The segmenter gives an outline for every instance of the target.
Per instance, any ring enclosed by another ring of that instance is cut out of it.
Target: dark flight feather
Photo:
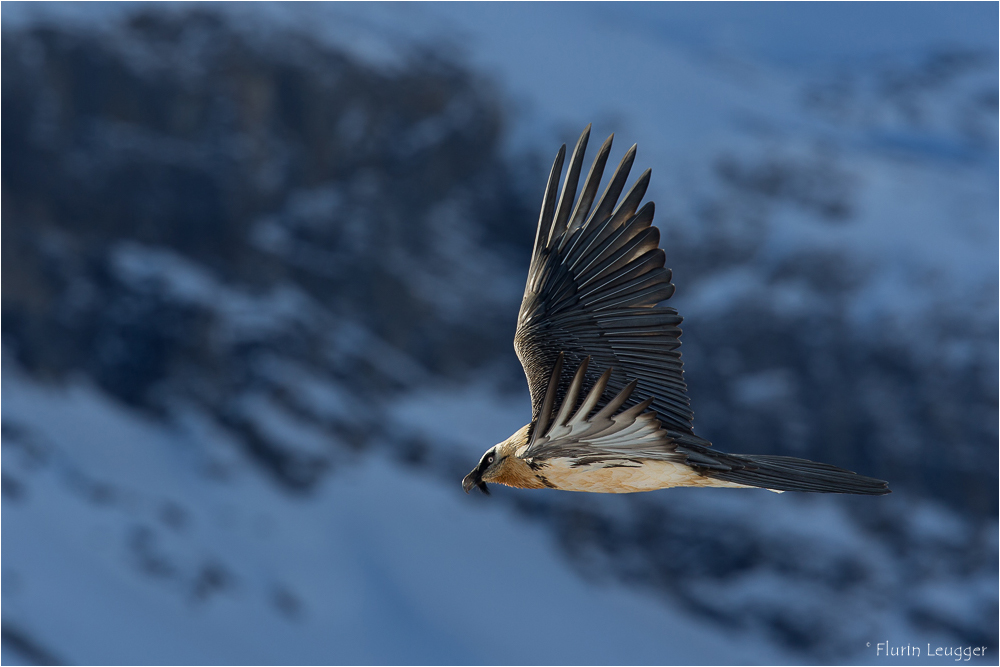
[[[524,367],[532,397],[533,421],[539,419],[550,375],[561,351],[571,367],[578,368],[585,357],[592,356],[595,362],[585,375],[588,384],[594,383],[604,369],[612,369],[607,387],[616,394],[635,379],[639,388],[627,405],[634,405],[648,398],[669,429],[692,434],[692,419],[679,355],[680,318],[672,308],[655,305],[673,295],[670,271],[664,268],[664,253],[658,248],[659,232],[652,224],[653,204],[639,207],[649,182],[650,170],[645,171],[616,208],[635,158],[635,145],[626,153],[592,213],[591,209],[611,147],[612,136],[603,144],[585,180],[579,197],[565,226],[561,220],[575,191],[589,134],[589,125],[575,148],[560,197],[555,193],[566,147],[560,149],[549,177],[515,339],[515,348]],[[641,360],[635,358],[627,343],[642,340]],[[562,399],[568,388],[568,378],[556,388],[556,397]],[[553,213],[558,200],[558,215]]]

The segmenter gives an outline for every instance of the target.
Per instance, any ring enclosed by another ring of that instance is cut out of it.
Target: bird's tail
[[[791,491],[872,495],[883,495],[891,492],[886,481],[865,476],[831,465],[793,457],[762,455],[744,455],[726,454],[724,460],[729,470],[707,469],[701,471],[707,476],[734,483],[778,491]]]
[[[789,491],[875,495],[883,495],[891,492],[886,481],[865,476],[828,464],[792,457],[765,455],[744,455],[721,452],[712,448],[710,443],[692,434],[672,434],[677,445],[676,452],[685,456],[685,463],[708,477],[730,483],[779,491]]]

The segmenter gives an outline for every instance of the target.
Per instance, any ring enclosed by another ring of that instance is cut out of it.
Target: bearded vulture
[[[488,494],[486,482],[524,488],[548,488],[583,492],[628,493],[683,486],[740,488],[877,495],[890,493],[886,482],[815,461],[782,456],[729,454],[714,449],[708,441],[696,435],[679,352],[682,319],[674,308],[660,304],[675,293],[653,218],[653,202],[640,206],[652,172],[647,169],[618,204],[635,157],[636,145],[627,152],[598,202],[593,206],[614,135],[602,145],[577,197],[578,185],[591,126],[587,127],[577,142],[560,193],[557,188],[567,147],[563,144],[552,166],[544,196],[513,346],[526,374],[532,402],[532,422],[489,450],[462,482],[466,493],[475,487]]]

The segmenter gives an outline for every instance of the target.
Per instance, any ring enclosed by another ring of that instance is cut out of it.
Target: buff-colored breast
[[[746,486],[702,476],[688,466],[667,461],[646,460],[639,463],[631,461],[603,461],[599,463],[573,467],[574,458],[547,459],[547,465],[538,471],[555,488],[570,491],[606,493],[634,493],[672,487],[714,487],[751,488]]]

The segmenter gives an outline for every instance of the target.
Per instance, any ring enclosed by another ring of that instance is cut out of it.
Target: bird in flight
[[[653,202],[640,206],[652,171],[647,169],[618,204],[635,157],[636,145],[627,152],[598,202],[593,206],[614,135],[603,143],[576,197],[590,125],[576,143],[560,194],[557,189],[567,148],[563,145],[555,158],[545,191],[513,345],[528,380],[532,406],[532,422],[488,450],[462,483],[466,493],[475,487],[488,494],[487,482],[522,488],[549,488],[584,492],[629,493],[679,486],[757,488],[773,490],[881,495],[890,492],[886,482],[823,463],[793,457],[723,453],[693,432],[693,420],[679,352],[682,319],[671,306],[658,305],[675,293],[653,218]]]

